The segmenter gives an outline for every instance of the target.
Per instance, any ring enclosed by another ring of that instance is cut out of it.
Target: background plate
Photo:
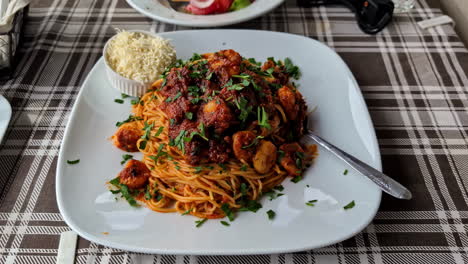
[[[67,224],[84,238],[108,246],[137,252],[171,254],[261,254],[297,251],[326,246],[349,238],[367,226],[377,212],[382,192],[369,180],[350,171],[346,177],[343,172],[348,166],[321,148],[315,163],[307,172],[303,180],[296,184],[287,180],[283,183],[285,195],[273,201],[262,199],[263,208],[256,213],[240,212],[229,228],[221,225],[218,220],[209,220],[200,228],[195,228],[195,217],[157,213],[144,208],[132,208],[124,201],[115,201],[113,195],[106,189],[105,182],[115,177],[122,168],[120,164],[123,152],[114,147],[109,139],[116,129],[115,123],[128,117],[130,110],[129,99],[123,105],[114,103],[114,98],[120,98],[120,93],[111,87],[105,76],[103,60],[99,60],[85,81],[71,114],[60,151],[57,170],[56,189],[59,208]],[[193,52],[202,53],[232,48],[245,57],[253,57],[262,61],[269,57],[281,58],[290,57],[301,69],[302,77],[298,83],[310,109],[317,107],[313,113],[310,122],[319,135],[380,170],[381,166],[380,155],[373,127],[364,101],[355,80],[347,67],[338,55],[326,46],[312,39],[288,34],[263,31],[223,30],[203,30],[199,31],[182,31],[159,34],[163,37],[171,39],[177,50],[179,58],[188,59]],[[266,213],[270,208],[277,213],[274,221],[268,220]],[[343,206],[353,200],[357,203],[353,209],[344,211]],[[315,207],[306,206],[305,202],[315,199],[320,200]],[[69,166],[66,161],[80,158],[81,163]]]
[[[10,121],[12,112],[11,107],[8,101],[1,95],[0,96],[0,145],[1,143],[5,132],[6,132],[9,122]]]
[[[212,27],[230,25],[246,21],[262,15],[272,10],[285,1],[283,0],[257,0],[246,8],[237,11],[214,15],[194,15],[178,12],[161,4],[158,0],[127,0],[128,4],[142,14],[156,20],[177,25],[193,27]]]

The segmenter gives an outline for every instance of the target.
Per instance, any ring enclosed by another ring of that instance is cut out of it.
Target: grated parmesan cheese
[[[121,31],[112,39],[107,48],[106,53],[106,59],[110,67],[115,71],[126,78],[141,82],[155,82],[168,66],[175,62],[176,58],[176,51],[169,41],[157,36],[152,36],[139,32]]]

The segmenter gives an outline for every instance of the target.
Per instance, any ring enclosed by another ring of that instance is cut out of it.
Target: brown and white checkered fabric
[[[338,7],[324,7],[309,9],[297,8],[295,1],[291,0],[274,11],[262,17],[230,28],[258,29],[288,32],[311,37],[322,41],[337,51],[350,67],[361,87],[375,125],[383,160],[384,171],[412,190],[414,197],[411,201],[399,201],[384,194],[380,210],[374,221],[363,232],[348,240],[325,248],[291,254],[248,256],[157,256],[134,254],[104,247],[79,238],[76,263],[308,263],[468,263],[468,77],[468,52],[450,26],[436,27],[426,31],[419,30],[415,22],[440,15],[438,1],[420,0],[410,15],[398,16],[392,25],[376,36],[365,35],[357,28],[353,14],[346,9]],[[113,33],[113,28],[148,29],[158,32],[178,30],[182,27],[152,21],[133,10],[122,0],[40,0],[31,7],[19,64],[12,79],[0,84],[0,91],[12,104],[13,114],[10,126],[0,147],[0,263],[55,263],[60,233],[69,230],[59,214],[55,198],[55,179],[57,156],[66,122],[83,80],[100,56],[104,43]]]

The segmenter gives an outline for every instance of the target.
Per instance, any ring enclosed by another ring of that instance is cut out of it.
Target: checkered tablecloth
[[[83,263],[337,263],[468,263],[468,99],[468,52],[450,26],[439,26],[423,32],[416,26],[417,21],[441,15],[437,1],[420,0],[410,15],[398,16],[388,28],[376,36],[365,35],[356,26],[353,14],[346,9],[337,7],[326,7],[303,9],[296,7],[296,1],[291,0],[267,15],[230,28],[258,29],[288,32],[311,37],[323,42],[338,52],[350,67],[362,90],[376,129],[385,172],[412,190],[414,197],[411,201],[399,201],[384,194],[380,210],[375,219],[363,232],[348,240],[325,248],[291,254],[248,256],[156,256],[135,254],[101,246],[80,238],[78,243],[76,262]],[[0,263],[55,263],[60,233],[69,230],[58,211],[55,195],[55,180],[57,157],[66,123],[81,85],[101,53],[105,41],[114,34],[113,27],[129,29],[144,29],[159,32],[183,29],[176,26],[157,22],[143,16],[132,9],[122,0],[41,0],[34,3],[31,7],[19,64],[12,79],[0,84],[0,93],[10,101],[13,108],[13,116],[0,149]]]

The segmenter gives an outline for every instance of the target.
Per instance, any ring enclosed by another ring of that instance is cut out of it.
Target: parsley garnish
[[[128,160],[133,158],[133,155],[125,154],[123,155],[122,156],[123,160],[121,161],[121,165],[122,165]]]
[[[178,148],[185,154],[185,147],[184,138],[187,131],[185,130],[181,130],[178,136],[168,144],[171,146],[176,146]]]
[[[355,205],[355,201],[354,200],[352,201],[343,207],[346,211],[347,210],[353,208]]]
[[[191,62],[192,62],[202,59],[202,56],[196,53],[193,53],[192,57],[188,60]]]
[[[218,166],[222,168],[224,170],[226,170],[226,165],[222,163],[219,163]]]
[[[255,213],[256,212],[263,207],[262,206],[262,205],[256,201],[254,200],[248,200],[243,207],[240,208],[239,211],[250,211]]]
[[[276,214],[273,210],[269,209],[271,210],[269,210],[266,212],[268,216],[269,221],[270,220],[273,220],[275,218]]]
[[[258,107],[257,110],[257,114],[258,122],[259,126],[264,127],[270,130],[271,128],[271,127],[268,120],[268,115],[264,108],[265,107]]]
[[[161,134],[164,128],[162,125],[161,127],[159,127],[157,132],[156,132],[154,136],[157,137]]]
[[[291,180],[291,181],[295,183],[296,183],[302,180],[302,176],[300,175],[296,176]]]
[[[178,98],[182,96],[182,93],[179,91],[173,98],[169,97],[164,101],[167,102],[173,102],[177,100]]]
[[[120,99],[115,99],[114,102],[116,103],[123,104],[124,102],[124,100]]]
[[[121,93],[122,100],[123,99],[130,97],[130,96],[124,93]]]
[[[348,174],[348,170],[346,168],[345,171],[344,170],[343,175],[347,175]]]
[[[123,184],[121,184],[119,178],[117,177],[115,178],[108,183],[110,183],[120,189],[121,196],[126,199],[128,203],[132,206],[138,206],[138,204],[132,195],[127,185]]]
[[[139,98],[131,100],[131,104],[133,105],[137,105],[138,104],[143,105],[143,101]]]
[[[71,165],[78,164],[80,161],[80,159],[76,159],[78,160],[67,160],[67,163]]]
[[[192,120],[193,118],[193,113],[191,112],[186,112],[185,115],[187,119]]]
[[[130,122],[141,120],[143,120],[143,118],[136,116],[129,115],[129,116],[126,120],[119,122],[116,123],[116,126],[119,127],[124,124]]]
[[[146,200],[150,200],[152,197],[150,190],[149,185],[148,185],[145,192],[145,196],[144,196]]]
[[[202,171],[202,167],[200,166],[196,167],[192,167],[196,170],[195,171],[194,173],[198,173],[197,174],[201,172]]]
[[[166,144],[163,143],[159,145],[158,150],[156,156],[149,156],[149,158],[150,158],[156,163],[159,158],[167,155],[167,152],[161,150],[165,147]]]
[[[248,100],[243,97],[241,97],[237,100],[234,100],[235,103],[237,107],[241,112],[238,117],[242,122],[245,122],[247,119],[249,115],[252,110],[252,106],[250,105],[248,105]]]
[[[284,189],[285,188],[281,185],[277,185],[279,186],[275,186],[273,189],[280,191],[283,191]]]
[[[145,140],[149,140],[150,139],[150,135],[151,131],[154,126],[154,123],[150,124],[149,125],[146,121],[144,124],[144,129],[143,127],[144,133],[141,138]]]
[[[229,204],[225,203],[223,204],[222,204],[221,208],[222,210],[231,222],[234,221],[234,214],[230,207],[229,208]]]
[[[240,169],[242,171],[247,171],[247,167],[248,168],[246,164],[243,164]]]
[[[306,203],[305,204],[309,206],[315,206],[315,203],[319,200],[311,200]]]
[[[189,209],[183,213],[182,214],[182,215],[186,215],[190,213],[192,209]]]
[[[247,186],[245,183],[242,183],[240,187],[241,194],[242,196],[246,196],[247,194],[248,187]]]
[[[285,70],[285,72],[289,74],[289,75],[295,79],[299,79],[300,77],[300,71],[298,67],[293,64],[290,58],[286,58],[284,62]]]
[[[202,225],[208,220],[206,218],[202,220],[199,220],[195,221],[196,225],[197,229],[198,228]]]
[[[221,221],[220,223],[225,226],[230,226],[230,224],[229,223],[225,221]]]
[[[244,149],[249,148],[258,144],[259,139],[263,139],[265,137],[263,136],[257,136],[252,142],[252,143],[246,146],[243,146],[242,149]]]

